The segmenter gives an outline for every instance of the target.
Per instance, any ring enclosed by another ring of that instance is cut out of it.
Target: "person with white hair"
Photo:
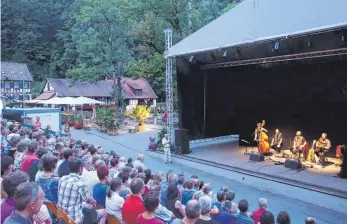
[[[195,223],[200,224],[217,224],[217,222],[212,219],[210,215],[211,214],[212,206],[212,201],[211,197],[207,196],[208,195],[204,195],[200,197],[199,200],[198,200],[201,207],[201,212],[199,220]]]
[[[124,157],[120,157],[118,165],[118,169],[120,173],[126,164],[126,158]]]
[[[170,142],[168,138],[168,134],[165,134],[163,139],[162,140],[162,144],[164,148],[164,162],[166,163],[170,162],[169,163],[173,162],[171,160],[171,153],[170,146]]]
[[[143,165],[144,160],[144,156],[143,154],[139,154],[137,158],[138,159],[133,162],[133,167],[138,168],[136,167],[141,167],[144,171],[146,168],[144,164]]]
[[[258,202],[259,206],[259,209],[255,210],[251,215],[251,217],[254,221],[256,223],[260,222],[260,219],[263,213],[266,212],[267,208],[267,199],[265,198],[259,198]]]

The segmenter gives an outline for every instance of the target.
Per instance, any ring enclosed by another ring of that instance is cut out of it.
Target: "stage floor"
[[[267,157],[266,157],[264,162],[255,162],[249,161],[249,155],[244,155],[245,147],[238,145],[238,138],[236,138],[227,140],[201,143],[191,143],[190,146],[192,152],[188,156],[198,159],[201,159],[229,166],[241,168],[252,171],[275,176],[287,178],[293,180],[339,190],[340,191],[347,191],[347,179],[342,179],[337,176],[337,174],[341,168],[334,165],[330,165],[323,168],[319,165],[315,165],[314,168],[308,168],[299,171],[286,168],[282,165],[275,165],[273,160]],[[249,153],[252,149],[252,147],[248,147]],[[256,151],[258,150],[255,146],[252,150]]]

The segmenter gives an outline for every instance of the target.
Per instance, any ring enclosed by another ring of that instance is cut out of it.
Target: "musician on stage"
[[[270,147],[273,149],[279,154],[282,152],[282,148],[283,142],[282,133],[278,130],[280,129],[276,129],[275,132],[275,134],[272,140]]]
[[[296,135],[293,140],[292,151],[294,155],[295,153],[296,158],[301,159],[299,158],[304,158],[304,148],[307,144],[306,140],[305,139],[302,135],[301,131],[297,131],[296,134]]]
[[[324,166],[326,165],[325,157],[327,152],[329,151],[331,147],[331,143],[329,139],[327,139],[327,134],[323,132],[320,138],[316,143],[315,148],[316,162]]]

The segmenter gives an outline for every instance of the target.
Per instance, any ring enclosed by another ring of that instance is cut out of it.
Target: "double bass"
[[[259,152],[264,153],[268,153],[270,152],[270,148],[268,136],[266,133],[268,131],[264,128],[265,122],[264,120],[262,123],[258,123],[257,126],[257,128],[255,130],[255,141],[259,142],[258,143],[258,148]]]

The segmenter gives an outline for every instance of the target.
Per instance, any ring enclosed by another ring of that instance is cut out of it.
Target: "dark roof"
[[[25,63],[7,62],[1,62],[1,79],[4,80],[11,80],[16,81],[18,80],[33,81],[32,77],[30,73],[26,64]]]
[[[173,56],[191,54],[199,52],[221,49],[245,44],[280,38],[285,38],[301,34],[325,30],[336,29],[347,26],[347,15],[346,11],[347,5],[347,0],[336,0],[332,1],[322,0],[245,0],[224,14],[173,46],[168,51],[168,56]]]
[[[70,79],[62,79],[48,78],[47,80],[52,86],[59,97],[76,97],[80,96],[91,97],[111,97],[113,82],[113,80],[108,80],[100,81],[93,83],[81,82],[77,81],[73,83]],[[147,80],[141,78],[136,80],[126,77],[121,79],[123,90],[123,97],[126,99],[153,99],[158,98],[147,81]],[[134,88],[129,85],[136,86],[136,89],[141,89],[142,93],[140,96],[136,96],[134,92]]]

